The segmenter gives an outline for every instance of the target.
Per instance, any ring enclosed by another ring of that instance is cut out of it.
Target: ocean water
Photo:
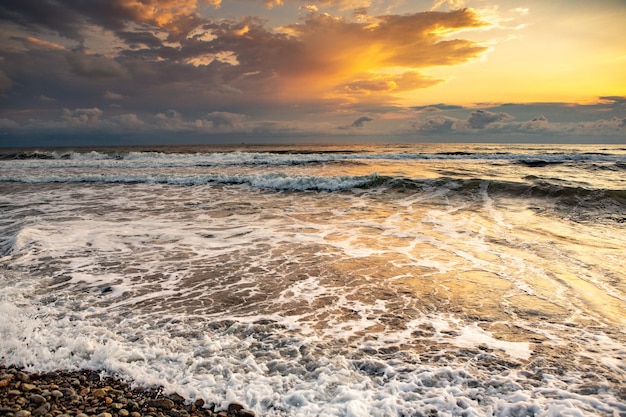
[[[452,145],[415,144],[407,145],[330,145],[128,148],[0,151],[0,361],[35,371],[88,368],[101,370],[140,385],[157,384],[192,399],[202,398],[219,409],[236,400],[263,416],[626,416],[626,146]]]

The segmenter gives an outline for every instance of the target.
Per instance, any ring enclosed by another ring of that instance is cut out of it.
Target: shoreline
[[[99,371],[88,370],[70,371],[61,370],[44,373],[33,373],[11,366],[0,365],[0,415],[10,417],[151,417],[255,417],[255,412],[244,408],[241,404],[231,403],[227,410],[215,411],[215,405],[206,403],[201,399],[192,402],[175,393],[164,396],[160,387],[133,387],[127,382]]]

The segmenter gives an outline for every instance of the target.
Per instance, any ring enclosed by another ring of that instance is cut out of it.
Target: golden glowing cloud
[[[198,7],[198,0],[116,0],[115,6],[130,15],[134,20],[161,28],[174,33],[179,33],[179,22],[193,17]],[[218,7],[221,5],[221,0],[201,0],[205,3]]]
[[[285,62],[279,74],[285,94],[315,94],[330,97],[352,98],[368,96],[386,96],[436,85],[440,80],[424,76],[420,72],[428,67],[458,65],[487,52],[487,47],[471,41],[459,39],[450,39],[446,36],[453,32],[487,26],[471,9],[464,9],[451,12],[428,12],[402,16],[394,15],[381,16],[368,23],[349,22],[344,19],[324,14],[311,13],[303,23],[282,28],[283,32],[295,37],[299,41],[298,56],[294,56],[294,62]]]

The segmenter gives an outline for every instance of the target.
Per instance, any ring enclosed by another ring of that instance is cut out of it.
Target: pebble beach
[[[87,370],[69,372],[61,371],[46,373],[29,373],[13,367],[0,366],[0,415],[8,417],[150,417],[254,417],[255,413],[236,403],[231,403],[226,410],[216,411],[214,405],[206,403],[201,399],[192,402],[177,394],[165,395],[159,387],[132,387],[130,383],[106,375],[102,372]]]

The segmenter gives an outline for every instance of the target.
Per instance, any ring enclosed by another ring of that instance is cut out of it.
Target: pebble
[[[28,383],[22,383],[19,387],[23,390],[21,391],[25,391],[29,392],[35,390],[37,387],[35,385]]]
[[[35,374],[27,373],[13,367],[8,368],[0,364],[0,415],[19,417],[214,417],[257,417],[253,411],[245,409],[243,404],[231,403],[227,410],[213,411],[216,404],[205,405],[204,399],[198,398],[193,402],[175,393],[162,393],[162,387],[132,389],[128,384],[110,377],[102,377],[100,372],[86,370],[74,372],[61,371],[44,374]]]
[[[36,394],[32,394],[31,396],[30,394],[30,401],[38,404],[42,404],[47,402],[46,398],[40,395]]]
[[[148,406],[151,407],[168,410],[172,409],[175,405],[173,401],[168,398],[159,398],[161,399],[156,399],[148,401]]]
[[[90,394],[94,397],[97,398],[101,397],[105,397],[106,395],[106,391],[103,389],[96,389]]]
[[[44,416],[50,411],[51,407],[49,403],[45,403],[35,409],[32,413],[34,417],[40,416]]]

